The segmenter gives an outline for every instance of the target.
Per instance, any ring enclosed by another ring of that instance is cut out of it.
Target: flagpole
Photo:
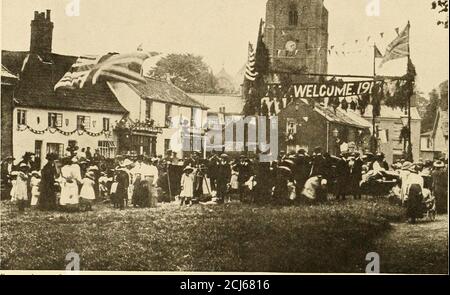
[[[411,77],[408,77],[409,78],[407,82],[405,83],[410,83],[410,87],[411,87],[407,103],[408,103],[408,143],[407,156],[407,160],[413,162],[412,148],[411,137],[411,98],[413,94],[413,81]],[[408,31],[408,37],[409,39],[407,44],[408,48],[408,58],[407,71],[407,75],[409,76],[410,66],[412,64],[411,60],[410,51],[410,22],[408,19],[408,25],[407,23]]]
[[[374,110],[374,106],[372,103],[372,148],[371,146],[372,151],[371,152],[375,154],[377,152],[378,148],[378,139],[376,136],[376,118]],[[373,73],[374,81],[376,78],[376,64],[375,60],[377,55],[376,50],[377,50],[375,41],[374,43],[373,48]],[[372,94],[372,101],[373,99],[373,95],[375,94]]]

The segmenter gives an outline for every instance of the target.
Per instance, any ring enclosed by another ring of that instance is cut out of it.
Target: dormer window
[[[297,26],[298,24],[298,14],[297,7],[293,6],[290,8],[289,15],[289,25],[292,26]]]

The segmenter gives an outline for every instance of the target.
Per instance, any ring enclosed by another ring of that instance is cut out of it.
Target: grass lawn
[[[181,208],[175,204],[164,204],[155,209],[129,209],[122,211],[114,210],[107,205],[97,205],[93,212],[79,213],[44,212],[29,209],[25,215],[19,215],[16,208],[7,202],[1,202],[1,269],[65,270],[65,255],[72,250],[80,255],[81,270],[212,271],[293,272],[365,272],[365,255],[379,248],[375,243],[392,229],[390,222],[404,221],[404,210],[383,201],[362,201],[342,202],[310,207],[283,207],[269,206],[261,207],[236,203],[221,206],[213,205],[199,205],[188,208]]]

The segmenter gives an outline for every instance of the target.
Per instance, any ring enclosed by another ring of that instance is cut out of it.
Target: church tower
[[[268,0],[266,6],[266,10],[264,42],[270,54],[271,65],[271,69],[275,71],[283,71],[304,70],[309,73],[317,73],[326,74],[328,65],[327,63],[328,43],[328,11],[325,7],[322,0]]]

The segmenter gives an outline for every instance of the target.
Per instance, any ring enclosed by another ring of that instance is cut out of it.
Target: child
[[[40,194],[39,189],[40,181],[40,173],[37,171],[33,171],[31,174],[30,187],[31,185],[31,205],[34,209],[38,204],[38,202]]]
[[[188,166],[184,168],[182,178],[181,176],[181,181],[180,185],[181,189],[180,196],[180,205],[183,206],[184,204],[191,205],[191,201],[193,197],[194,191],[194,176],[192,172],[195,170],[192,167]]]
[[[239,174],[237,165],[235,164],[231,166],[231,174],[229,187],[229,191],[226,197],[226,203],[232,202],[231,201],[231,195],[235,195],[238,193],[239,189],[239,185],[238,178]]]
[[[82,181],[82,187],[80,193],[80,197],[81,203],[85,205],[85,210],[88,211],[92,211],[92,203],[95,199],[95,193],[94,189],[95,179],[95,175],[94,171],[90,171],[86,173],[85,177]]]
[[[119,183],[118,183],[117,179],[117,175],[115,175],[113,181],[112,185],[111,183],[110,194],[111,202],[113,203],[113,207],[115,208],[119,208],[120,202],[119,198],[117,194],[117,188]]]
[[[19,212],[23,212],[25,208],[25,206],[28,200],[28,173],[27,175],[28,168],[27,164],[23,163],[21,163],[19,167],[19,172],[17,176],[15,187],[14,195],[14,199],[17,201]]]
[[[108,182],[110,182],[111,178],[109,178],[105,172],[101,172],[101,175],[99,179],[99,187],[100,199],[103,200],[107,199],[108,195]]]

